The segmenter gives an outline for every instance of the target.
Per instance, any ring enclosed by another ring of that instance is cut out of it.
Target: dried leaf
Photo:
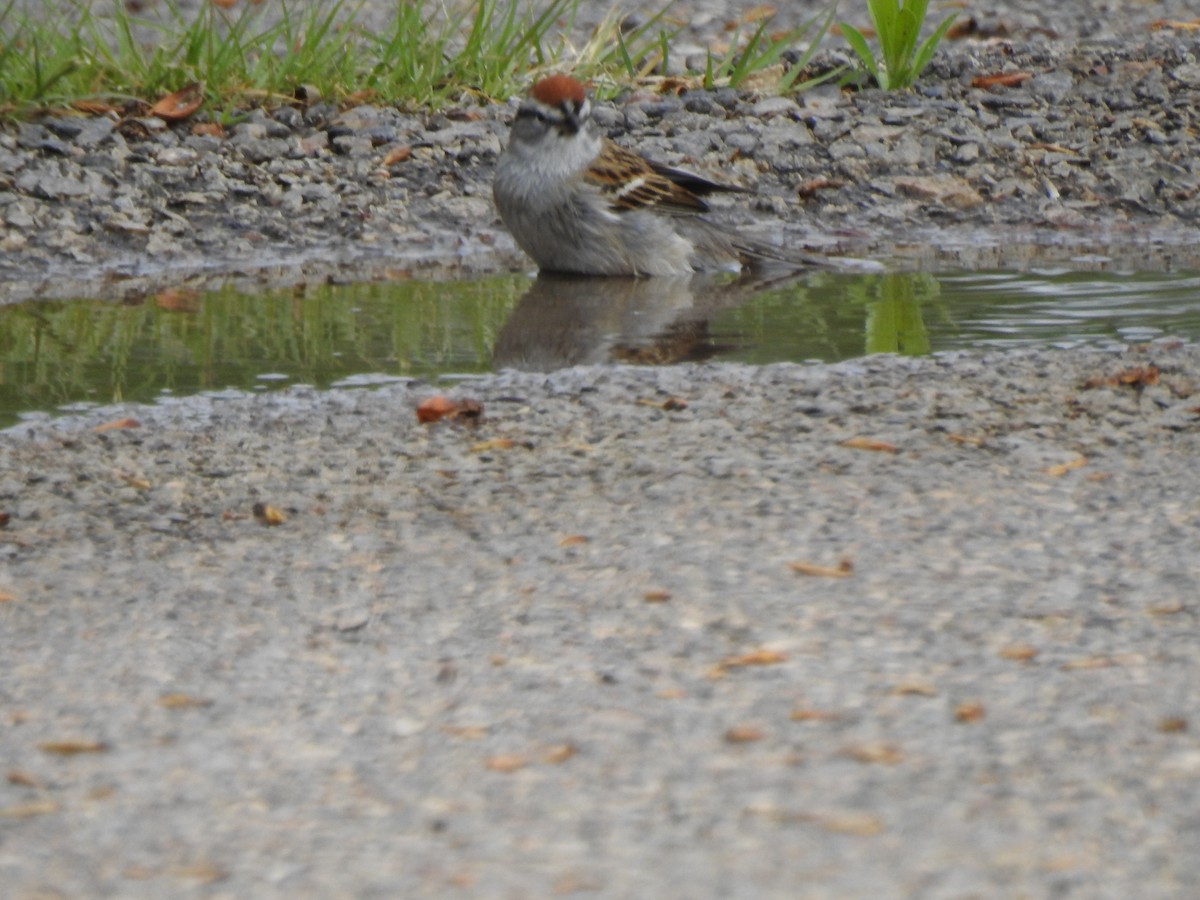
[[[841,442],[840,446],[846,447],[852,449],[858,449],[876,452],[883,452],[895,454],[899,452],[898,448],[894,445],[890,443],[862,436],[857,436]]]
[[[505,438],[498,438],[479,442],[471,446],[470,452],[475,453],[485,453],[498,450],[508,450],[515,446],[515,441]]]
[[[832,721],[836,721],[841,719],[841,715],[835,712],[809,708],[796,708],[790,715],[790,719],[794,721],[813,721],[817,722]]]
[[[150,110],[151,114],[167,121],[179,121],[188,117],[200,107],[203,101],[203,87],[197,83],[192,83],[179,90],[165,96],[152,106]]]
[[[820,816],[813,819],[815,823],[827,831],[834,833],[866,837],[877,835],[883,831],[883,826],[879,819],[869,814],[863,813],[849,812],[846,813]]]
[[[670,591],[663,589],[652,589],[644,593],[643,598],[645,602],[652,603],[661,603],[669,601],[672,596]]]
[[[751,725],[740,725],[729,728],[725,733],[724,738],[726,742],[735,744],[756,742],[763,739],[765,736],[764,732],[759,728]]]
[[[574,745],[570,743],[563,743],[549,748],[542,758],[545,763],[552,764],[560,764],[572,758],[578,753],[578,748]]]
[[[222,140],[226,138],[226,131],[220,122],[198,122],[193,124],[190,129],[192,134],[196,136],[207,136],[216,138]]]
[[[1150,27],[1153,30],[1168,29],[1182,31],[1195,31],[1200,30],[1200,19],[1189,21],[1165,20],[1155,20],[1151,22]]]
[[[54,801],[46,800],[42,800],[0,808],[0,818],[30,818],[55,812],[59,807]]]
[[[12,770],[7,773],[6,778],[9,784],[20,787],[37,788],[45,787],[43,780],[39,778],[31,773],[21,770]]]
[[[193,289],[166,289],[154,295],[154,303],[158,308],[170,311],[193,313],[198,311],[200,307],[199,299],[200,295],[198,291]]]
[[[1026,72],[1013,72],[976,76],[971,83],[972,87],[989,90],[999,87],[1015,87],[1032,78],[1032,73]]]
[[[889,693],[899,696],[918,696],[933,697],[937,695],[937,690],[933,685],[925,681],[913,679],[911,680],[903,681],[892,687]]]
[[[197,697],[183,693],[171,693],[161,696],[157,701],[159,706],[170,709],[201,708],[211,706],[213,702],[209,699]]]
[[[579,534],[567,535],[558,541],[558,547],[567,547],[576,546],[588,543],[590,539],[587,536]]]
[[[980,447],[984,445],[985,439],[981,437],[964,435],[955,433],[949,433],[945,436],[952,442],[961,445],[966,445]]]
[[[1060,477],[1073,470],[1081,468],[1087,465],[1088,460],[1081,456],[1068,462],[1048,467],[1043,472],[1053,477]]]
[[[400,162],[408,160],[412,155],[412,147],[407,145],[403,145],[392,148],[385,156],[382,161],[382,166],[389,167]]]
[[[464,740],[482,740],[488,733],[488,727],[475,725],[467,726],[461,726],[443,725],[440,730],[452,737]]]
[[[1160,720],[1158,727],[1158,731],[1162,733],[1182,733],[1187,731],[1188,724],[1186,719],[1181,717],[1168,717]]]
[[[147,491],[151,489],[151,483],[147,480],[139,476],[124,472],[116,471],[114,473],[116,477],[127,485],[138,491]]]
[[[482,406],[478,401],[467,399],[456,401],[442,395],[437,395],[425,399],[419,404],[416,411],[418,422],[425,424],[436,422],[444,418],[453,420],[468,419],[478,419],[482,414]]]
[[[976,702],[965,702],[956,707],[954,714],[956,721],[963,723],[973,723],[982,720],[985,715],[985,709],[982,703]]]
[[[778,664],[787,660],[786,654],[778,651],[763,648],[745,654],[729,657],[717,663],[708,673],[708,678],[722,678],[731,669],[754,666]]]
[[[803,562],[797,562],[789,563],[789,567],[798,574],[817,577],[838,578],[844,578],[850,576],[853,571],[853,563],[848,559],[844,559],[835,567]]]
[[[286,517],[282,510],[272,505],[258,501],[252,508],[252,512],[255,519],[261,524],[267,526],[277,526],[282,524],[286,521]]]
[[[817,178],[809,179],[798,186],[797,191],[798,196],[802,199],[809,199],[820,191],[840,189],[848,183],[844,179],[819,177]]]
[[[0,589],[0,603],[15,602],[17,599],[16,595]]]
[[[77,740],[41,742],[37,746],[41,751],[48,753],[67,756],[80,754],[105,752],[109,749],[108,745],[99,741]]]
[[[527,763],[526,758],[518,755],[499,755],[488,758],[486,762],[486,768],[492,771],[507,773],[514,772],[524,767]]]
[[[1012,645],[1006,646],[999,651],[999,655],[1003,658],[1018,661],[1028,661],[1033,659],[1038,654],[1038,650],[1032,646],[1027,644],[1020,643]]]
[[[891,744],[879,742],[870,742],[849,747],[845,749],[845,755],[861,763],[868,764],[894,765],[900,763],[904,758],[903,754],[898,748]]]
[[[1111,376],[1095,376],[1084,383],[1083,389],[1087,390],[1106,386],[1111,387],[1130,386],[1140,391],[1148,386],[1157,385],[1160,380],[1160,369],[1152,364],[1144,367],[1138,366],[1125,369]]]
[[[111,430],[139,428],[141,422],[132,418],[124,418],[99,425],[93,428],[94,433],[103,433]]]
[[[1114,659],[1110,657],[1098,656],[1086,657],[1066,662],[1061,667],[1062,671],[1099,669],[1110,667],[1116,664]]]

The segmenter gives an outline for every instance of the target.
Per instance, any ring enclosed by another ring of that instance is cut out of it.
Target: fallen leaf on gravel
[[[1147,611],[1148,614],[1156,616],[1174,615],[1184,611],[1185,607],[1182,603],[1176,600],[1174,601],[1149,607]]]
[[[672,595],[670,591],[663,589],[652,589],[644,593],[643,598],[647,603],[661,603],[670,600]]]
[[[201,884],[210,884],[225,879],[229,873],[219,867],[209,862],[200,862],[195,864],[173,867],[167,873],[176,878],[197,882]]]
[[[387,153],[382,160],[382,164],[386,167],[408,160],[412,154],[412,147],[407,145],[403,145],[394,148]]]
[[[807,199],[813,196],[820,191],[827,190],[839,189],[845,186],[847,182],[843,179],[831,178],[815,178],[803,182],[797,189],[798,196],[802,199]]]
[[[956,707],[954,714],[955,720],[962,723],[973,723],[982,720],[985,715],[985,709],[982,703],[975,702],[965,702]]]
[[[47,753],[67,756],[88,753],[106,752],[109,748],[107,744],[98,741],[80,740],[68,740],[64,741],[55,741],[38,743],[37,748]]]
[[[139,428],[141,423],[138,420],[131,418],[122,419],[104,423],[93,428],[93,432],[97,433],[101,433],[113,430]]]
[[[1037,649],[1027,644],[1019,643],[1002,648],[999,652],[999,656],[1003,658],[1018,661],[1028,661],[1034,658],[1038,653]]]
[[[1165,717],[1158,724],[1158,731],[1162,733],[1182,733],[1187,731],[1188,725],[1187,720],[1182,717]]]
[[[962,210],[973,208],[984,203],[983,198],[971,184],[961,177],[948,175],[936,176],[910,176],[895,179],[894,184],[899,191],[918,200],[929,202],[936,202],[950,208]]]
[[[183,693],[171,693],[161,696],[157,701],[159,706],[170,709],[199,708],[211,706],[213,702],[209,699],[197,697]]]
[[[866,764],[873,764],[894,765],[900,763],[904,758],[903,754],[895,745],[879,742],[871,742],[847,747],[844,751],[845,755],[859,762]]]
[[[845,578],[853,573],[853,563],[848,559],[844,559],[835,567],[803,562],[795,562],[789,563],[789,567],[796,573],[809,576],[833,578]]]
[[[998,87],[1015,87],[1032,78],[1032,73],[1026,72],[1013,72],[976,76],[971,83],[972,87],[989,90]]]
[[[445,725],[440,728],[445,733],[456,738],[466,740],[480,740],[486,736],[488,732],[488,726],[459,726]]]
[[[444,418],[455,420],[471,420],[478,419],[482,414],[482,406],[478,401],[467,399],[456,401],[442,395],[436,395],[421,402],[416,409],[417,418],[420,423],[429,423],[436,422]]]
[[[764,648],[744,654],[727,658],[717,663],[708,673],[709,678],[722,678],[731,669],[753,666],[778,664],[787,660],[786,654]]]
[[[128,473],[117,471],[113,474],[125,484],[139,491],[147,491],[151,489],[151,483],[147,480],[141,477]]]
[[[486,762],[486,768],[493,771],[505,773],[510,773],[518,770],[524,767],[527,763],[526,758],[516,755],[498,755],[489,758]]]
[[[809,708],[796,708],[790,715],[790,719],[794,721],[836,721],[840,719],[841,715],[835,712]]]
[[[40,788],[44,786],[44,782],[36,776],[31,773],[20,770],[12,770],[7,773],[6,778],[9,784],[16,786],[34,788]]]
[[[735,744],[756,742],[761,740],[766,736],[761,729],[751,725],[740,725],[729,728],[724,734],[724,738],[726,742]]]
[[[648,406],[661,409],[665,411],[674,411],[686,409],[688,405],[687,401],[679,397],[670,397],[664,400],[643,398],[636,401],[638,405]]]
[[[1154,30],[1169,29],[1173,30],[1190,31],[1195,31],[1200,30],[1200,19],[1189,21],[1157,20],[1151,21],[1150,28]]]
[[[968,445],[978,447],[984,446],[985,441],[984,437],[970,436],[954,433],[948,433],[946,436],[951,442],[962,445]]]
[[[58,807],[56,803],[48,800],[36,801],[25,804],[20,804],[8,807],[0,808],[0,818],[30,818],[36,816],[48,814],[57,811]]]
[[[1068,462],[1048,467],[1043,472],[1053,477],[1060,477],[1073,470],[1081,468],[1087,465],[1088,460],[1081,456]]]
[[[192,83],[179,90],[165,96],[152,106],[150,110],[151,114],[167,121],[177,121],[187,118],[199,108],[203,101],[203,90],[201,85],[197,83]]]
[[[196,122],[191,127],[191,133],[196,136],[206,136],[223,139],[227,136],[224,127],[218,122]]]
[[[859,836],[873,836],[879,834],[884,830],[881,822],[877,817],[864,813],[848,813],[838,815],[821,817],[815,821],[821,827],[833,833],[845,834]]]
[[[899,452],[899,449],[891,443],[862,436],[857,436],[840,442],[840,446],[852,449],[858,449],[876,452],[883,452],[895,454]]]
[[[507,438],[498,438],[479,442],[471,446],[470,452],[475,453],[484,453],[499,450],[505,450],[510,449],[515,446],[515,442]]]
[[[1092,656],[1069,661],[1063,664],[1060,668],[1065,671],[1098,669],[1110,667],[1116,664],[1114,659],[1110,657],[1098,656]]]
[[[903,681],[893,686],[889,692],[891,694],[901,696],[921,696],[932,697],[937,696],[937,690],[933,685],[925,681],[913,679],[914,680]]]
[[[91,116],[107,116],[119,113],[118,107],[106,102],[94,100],[79,100],[71,103],[71,107],[76,110]]]
[[[563,743],[549,748],[543,755],[542,759],[545,763],[552,764],[560,764],[574,757],[578,752],[578,748],[574,745],[570,743]]]
[[[559,540],[558,547],[568,547],[581,545],[589,542],[589,538],[585,535],[576,534],[566,536]]]
[[[1032,150],[1041,150],[1054,153],[1069,155],[1077,155],[1077,152],[1071,148],[1052,143],[1036,142],[1027,146]]]
[[[267,526],[277,526],[283,524],[286,520],[285,514],[278,508],[269,504],[258,502],[252,508],[252,512],[255,519],[261,524]]]
[[[6,527],[10,522],[10,514],[5,511],[0,511],[0,528]]]
[[[1111,376],[1097,376],[1087,380],[1082,387],[1086,390],[1107,386],[1114,387],[1125,385],[1141,390],[1148,386],[1157,385],[1160,379],[1160,369],[1152,364],[1144,367],[1138,366],[1125,369]]]
[[[0,603],[14,602],[17,598],[16,596],[6,591],[0,590]]]

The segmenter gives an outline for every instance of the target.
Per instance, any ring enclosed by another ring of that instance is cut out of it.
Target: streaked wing
[[[622,212],[651,208],[667,213],[680,214],[696,214],[708,211],[708,205],[688,188],[674,180],[668,173],[675,170],[661,170],[636,153],[611,142],[606,142],[604,151],[592,164],[584,179],[599,187],[614,211]]]

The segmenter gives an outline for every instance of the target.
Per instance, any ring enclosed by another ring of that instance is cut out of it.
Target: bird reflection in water
[[[622,363],[661,365],[706,359],[732,347],[717,343],[709,332],[709,321],[721,311],[741,305],[761,291],[797,280],[801,273],[772,280],[756,275],[687,275],[651,278],[570,276],[541,273],[513,311],[497,337],[493,353],[494,366],[544,372],[576,365]]]

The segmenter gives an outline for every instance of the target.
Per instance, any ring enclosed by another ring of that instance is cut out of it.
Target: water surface
[[[548,370],[568,365],[616,361],[647,365],[706,359],[755,363],[847,359],[881,351],[916,355],[963,348],[1114,346],[1166,337],[1200,338],[1200,273],[1114,273],[1057,270],[1027,273],[872,274],[819,272],[777,284],[675,279],[536,279],[514,274],[454,282],[403,281],[345,285],[320,285],[253,295],[224,290],[201,294],[172,289],[131,301],[35,301],[0,308],[0,428],[30,414],[223,389],[266,390],[298,382],[321,387],[362,384],[394,377],[440,378],[510,367]]]

